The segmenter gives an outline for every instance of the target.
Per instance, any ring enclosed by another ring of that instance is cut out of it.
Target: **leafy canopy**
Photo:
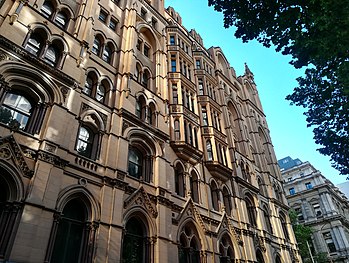
[[[348,107],[349,79],[349,0],[336,1],[331,0],[208,0],[208,4],[224,14],[224,27],[236,26],[235,36],[241,39],[245,42],[255,39],[267,47],[274,45],[278,51],[285,55],[291,55],[292,59],[290,63],[296,68],[306,67],[305,75],[298,78],[299,86],[295,88],[293,93],[286,98],[294,105],[305,107],[308,126],[314,126],[314,138],[317,144],[323,145],[319,150],[322,154],[330,156],[334,167],[338,169],[341,174],[349,174],[349,111]]]

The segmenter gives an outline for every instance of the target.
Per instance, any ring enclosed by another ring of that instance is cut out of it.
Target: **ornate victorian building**
[[[219,47],[206,49],[200,36],[194,30],[188,31],[181,25],[181,17],[171,8],[165,10],[163,1],[95,0],[7,0],[0,3],[0,262],[117,262],[130,263],[171,262],[175,263],[250,262],[300,262],[288,215],[288,207],[282,190],[281,177],[274,154],[265,117],[260,103],[253,76],[247,66],[243,76],[238,78]]]
[[[313,258],[321,254],[328,258],[328,262],[349,263],[349,201],[345,195],[308,162],[302,162],[298,159],[294,160],[289,156],[278,161],[281,169],[286,193],[286,197],[291,208],[296,212],[298,219],[298,223],[303,224],[312,228],[312,241],[310,246]],[[311,262],[310,257],[307,261]]]

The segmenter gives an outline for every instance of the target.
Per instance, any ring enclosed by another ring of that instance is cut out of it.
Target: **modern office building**
[[[219,47],[205,48],[200,35],[194,30],[188,31],[182,24],[180,15],[171,8],[165,10],[163,1],[95,0],[15,0],[1,1],[0,14],[0,262],[97,262],[149,263],[182,262],[198,263],[225,262],[299,262],[299,257],[288,215],[288,207],[282,189],[281,176],[273,150],[265,116],[262,110],[253,75],[247,66],[243,76],[237,76]]]
[[[308,162],[302,162],[297,159],[300,162],[293,162],[294,166],[290,166],[292,158],[287,157],[278,161],[282,174],[287,199],[290,207],[295,210],[298,216],[298,222],[311,227],[313,231],[312,238],[312,252],[314,256],[320,253],[325,253],[328,257],[329,262],[349,262],[349,201],[345,195]],[[286,169],[283,168],[287,165]]]

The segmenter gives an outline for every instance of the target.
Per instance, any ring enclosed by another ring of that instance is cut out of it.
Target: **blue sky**
[[[304,70],[296,70],[289,64],[290,58],[278,53],[272,48],[266,48],[257,42],[242,43],[242,40],[234,38],[234,28],[224,29],[223,24],[223,18],[222,14],[214,11],[212,7],[208,7],[207,1],[199,0],[166,0],[165,6],[171,6],[181,15],[183,24],[186,29],[196,29],[203,39],[206,48],[213,46],[220,46],[231,65],[236,71],[237,75],[242,75],[244,71],[244,63],[246,62],[251,70],[254,74],[259,94],[268,123],[272,140],[277,158],[280,159],[290,155],[293,159],[298,158],[302,161],[308,161],[325,176],[335,184],[337,184],[345,181],[346,176],[340,175],[338,171],[332,168],[328,157],[321,155],[316,149],[320,147],[314,143],[312,128],[308,128],[303,113],[303,108],[294,106],[290,106],[289,102],[285,100],[286,95],[292,93],[293,88],[297,86],[296,78],[302,75]]]

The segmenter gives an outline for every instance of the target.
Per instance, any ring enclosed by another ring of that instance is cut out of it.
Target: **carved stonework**
[[[0,61],[7,60],[8,60],[8,58],[7,54],[1,51],[0,52]]]
[[[9,135],[11,136],[4,137],[0,139],[1,155],[0,159],[4,159],[9,160],[12,158],[12,160],[17,167],[23,174],[25,177],[29,177],[30,179],[33,175],[33,172],[28,166],[24,158],[24,155],[20,147],[17,143],[13,135]]]
[[[61,87],[61,89],[60,89],[64,99],[64,102],[69,92],[69,89],[66,87]]]
[[[200,213],[196,207],[194,203],[191,198],[189,198],[186,205],[185,206],[179,214],[176,220],[174,220],[178,222],[184,217],[194,217],[194,218],[199,224],[204,232],[208,233],[208,230]]]
[[[60,168],[64,168],[69,162],[65,160],[64,160],[57,156],[46,152],[40,151],[38,153],[38,159],[39,159],[46,162],[50,163]]]
[[[128,122],[127,121],[123,121],[122,128],[122,133],[124,133],[124,131],[128,128],[134,126],[132,125]]]
[[[260,248],[263,252],[266,252],[266,249],[263,238],[257,234],[255,234],[254,241],[255,246]]]
[[[0,150],[0,159],[4,159],[6,160],[10,158],[11,156],[11,151],[6,147],[1,147]]]
[[[51,153],[55,153],[55,152],[57,148],[56,146],[50,144],[46,144],[44,148],[44,150]]]
[[[127,198],[124,202],[124,208],[127,209],[133,206],[140,206],[144,208],[155,218],[158,216],[158,213],[155,205],[153,205],[148,195],[144,189],[145,188],[141,187]]]

